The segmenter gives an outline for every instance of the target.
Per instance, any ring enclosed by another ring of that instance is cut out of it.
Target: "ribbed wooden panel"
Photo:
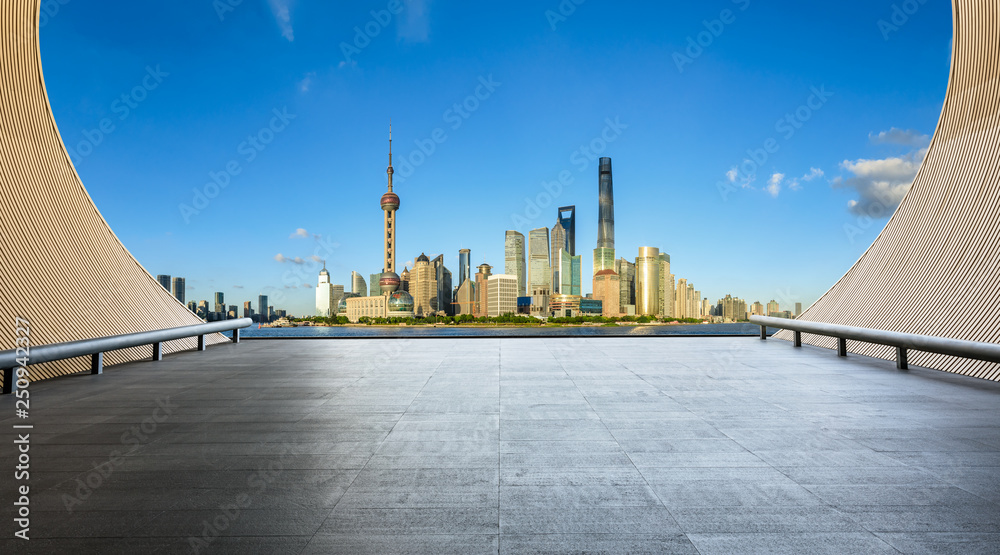
[[[15,315],[29,320],[32,346],[186,325],[202,322],[158,283],[122,245],[94,205],[79,178],[62,143],[48,100],[42,73],[39,43],[40,0],[4,0],[0,8],[0,26],[3,30],[0,63],[0,230],[0,350],[15,348]],[[89,369],[89,357],[31,366],[31,377],[36,380]],[[105,364],[116,364],[151,357],[149,346],[105,353]],[[196,348],[196,338],[164,343],[164,353]],[[228,340],[220,333],[205,337],[210,345]]]
[[[880,235],[854,266],[829,291],[801,315],[800,319],[993,343],[1000,343],[1000,3],[996,0],[955,0],[952,69],[941,118],[924,162],[910,190]],[[910,364],[1000,381],[1000,364],[912,351]],[[848,341],[848,351],[893,360],[894,348]],[[835,339],[803,335],[803,342],[835,349]],[[791,332],[784,331],[775,337],[791,340]]]

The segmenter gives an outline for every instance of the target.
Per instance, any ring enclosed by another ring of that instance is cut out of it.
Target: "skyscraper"
[[[530,294],[536,296],[536,291],[544,290],[546,295],[551,294],[551,273],[549,243],[549,228],[542,227],[530,231],[528,240],[529,254],[529,277],[528,275]]]
[[[367,285],[362,275],[355,271],[352,271],[351,282],[351,292],[356,294],[361,297],[369,296],[368,295]]]
[[[677,282],[675,293],[675,299],[674,318],[690,318],[688,310],[688,296],[687,292],[688,288],[687,280],[684,278],[679,278]]]
[[[611,159],[607,157],[601,157],[599,163],[599,214],[597,247],[594,251],[594,273],[607,269],[614,269],[615,256],[614,233],[614,210]]]
[[[435,273],[436,285],[437,310],[442,311],[449,316],[454,315],[452,300],[452,273],[444,266],[444,255],[441,254],[431,261]]]
[[[224,300],[224,292],[216,292],[214,295],[215,307],[214,305],[215,310],[214,311],[223,315],[224,317],[226,310],[226,306]]]
[[[474,317],[483,317],[488,315],[488,281],[492,268],[490,265],[484,263],[478,266],[478,272],[475,277],[475,293],[476,297],[473,312]]]
[[[463,281],[470,279],[470,261],[471,253],[470,249],[459,249],[459,273],[456,282],[460,287],[465,282]]]
[[[400,205],[400,199],[393,191],[393,178],[394,170],[392,164],[391,141],[391,124],[390,122],[389,137],[389,164],[386,171],[388,179],[388,191],[381,197],[380,205],[384,213],[384,238],[383,242],[384,260],[383,273],[379,280],[379,288],[384,296],[397,290],[400,282],[399,276],[395,272],[395,250],[397,229],[396,224],[396,212]],[[375,288],[374,282],[371,289]]]
[[[550,238],[550,255],[549,259],[552,276],[550,281],[552,294],[559,293],[562,280],[560,273],[561,267],[561,252],[568,249],[565,229],[562,225],[562,222],[557,220],[551,231]]]
[[[418,317],[425,317],[434,313],[438,310],[437,286],[436,272],[427,255],[423,253],[415,260],[415,266],[411,274],[412,281],[411,288],[414,299],[414,314]]]
[[[258,308],[259,322],[269,322],[268,315],[268,297],[265,295],[258,295]]]
[[[525,254],[525,239],[524,235],[516,231],[508,230],[505,235],[505,274],[513,276],[517,279],[517,296],[525,296],[527,286],[526,279]]]
[[[659,310],[659,276],[660,264],[659,249],[654,247],[640,247],[635,263],[636,269],[636,315],[656,315]]]
[[[553,282],[553,294],[557,293],[565,295],[581,295],[581,256],[572,256],[566,249],[559,249],[557,257],[554,261],[558,261],[558,272],[552,275],[559,277],[558,289],[556,289],[556,281]]]
[[[619,307],[622,314],[627,314],[628,307],[636,305],[635,268],[635,264],[621,257],[617,262],[619,278],[620,294]]]
[[[252,317],[253,312],[252,307],[252,301],[245,301],[243,307],[243,317],[248,318]]]
[[[558,221],[562,226],[566,233],[566,247],[571,256],[575,256],[575,205],[562,207],[558,208]]]
[[[660,307],[659,314],[664,317],[674,317],[674,276],[670,271],[670,255],[660,252],[660,296],[659,303]]]
[[[593,290],[594,298],[602,301],[602,316],[607,317],[618,317],[620,314],[620,279],[618,274],[612,269],[605,269],[596,273],[593,278]]]
[[[157,280],[163,288],[167,290],[167,292],[171,292],[171,275],[157,275]]]
[[[176,299],[182,303],[185,303],[185,292],[186,288],[185,283],[185,278],[181,277],[174,277],[172,280],[173,294]]]
[[[800,302],[796,302],[795,305],[795,311],[794,316],[797,318],[802,312],[802,303]]]
[[[316,316],[323,317],[335,316],[337,306],[333,304],[332,289],[329,272],[325,267],[325,261],[322,271],[320,271],[316,290]]]

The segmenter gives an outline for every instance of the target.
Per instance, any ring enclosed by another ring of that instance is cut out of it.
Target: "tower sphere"
[[[400,278],[395,272],[387,271],[382,273],[379,282],[379,286],[383,294],[388,294],[396,291],[400,284]]]
[[[381,198],[380,204],[382,209],[386,211],[391,211],[398,210],[400,203],[399,196],[392,192],[386,192]]]

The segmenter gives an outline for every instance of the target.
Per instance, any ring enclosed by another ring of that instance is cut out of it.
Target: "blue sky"
[[[386,188],[388,120],[392,117],[401,267],[420,254],[443,254],[456,274],[458,248],[470,248],[475,265],[486,261],[502,272],[504,230],[554,226],[557,206],[577,205],[577,254],[582,254],[587,292],[597,231],[597,155],[613,158],[617,254],[633,260],[640,246],[655,246],[671,254],[673,273],[692,282],[713,302],[728,293],[752,300],[812,303],[854,263],[880,231],[912,179],[937,123],[948,79],[952,28],[950,2],[873,0],[815,3],[727,0],[624,3],[596,0],[467,3],[438,0],[327,2],[312,0],[206,0],[148,4],[121,1],[48,3],[41,34],[45,80],[57,123],[90,195],[120,239],[150,273],[187,277],[187,300],[209,299],[220,290],[230,305],[267,293],[275,305],[300,315],[313,312],[318,259],[325,259],[335,282],[348,284],[352,269],[367,277],[381,268],[379,198]]]

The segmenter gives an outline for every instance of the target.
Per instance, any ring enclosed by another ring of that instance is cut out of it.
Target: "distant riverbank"
[[[722,324],[659,324],[633,324],[609,326],[597,324],[525,325],[512,324],[412,325],[356,325],[334,326],[264,327],[259,329],[255,326],[241,330],[241,336],[246,338],[263,337],[430,337],[459,337],[463,336],[490,337],[532,336],[543,337],[588,336],[686,336],[741,335],[751,336],[759,334],[759,326],[748,323]]]

